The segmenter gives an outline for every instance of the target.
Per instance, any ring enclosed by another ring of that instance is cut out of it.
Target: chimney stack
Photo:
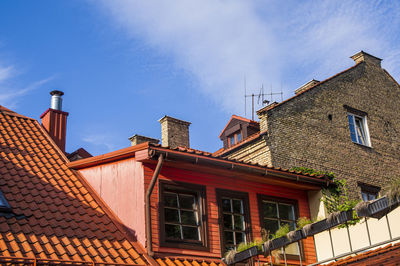
[[[189,141],[189,127],[191,123],[168,116],[165,116],[159,120],[161,127],[161,142],[162,146],[168,146],[171,148],[175,148],[180,146],[190,148]]]
[[[357,63],[363,62],[381,67],[381,63],[382,59],[379,58],[369,54],[363,51],[361,51],[350,57],[352,59]]]
[[[129,138],[129,139],[131,142],[131,146],[133,146],[146,142],[155,143],[153,144],[158,144],[160,140],[152,138],[136,134],[135,135]]]
[[[63,152],[65,152],[66,134],[67,116],[70,115],[66,112],[62,111],[62,95],[64,95],[63,91],[54,90],[49,93],[52,95],[51,102],[51,108],[47,109],[40,117],[43,128],[47,131],[49,135]]]
[[[303,85],[299,88],[295,90],[295,93],[296,95],[301,93],[317,84],[321,82],[320,81],[313,79],[312,80]]]

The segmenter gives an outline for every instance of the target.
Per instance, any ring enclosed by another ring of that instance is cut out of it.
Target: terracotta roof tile
[[[183,266],[223,266],[224,264],[218,259],[211,259],[211,258],[206,260],[202,259],[198,259],[194,258],[189,260],[189,259],[165,257],[166,258],[157,258],[156,260],[159,265],[164,266],[178,266],[176,265]]]
[[[86,184],[82,177],[78,176],[66,166],[67,160],[41,127],[37,121],[17,114],[5,108],[0,106],[0,172],[1,176],[0,189],[12,208],[12,213],[8,214],[10,218],[0,217],[0,258],[6,256],[28,257],[41,259],[72,260],[130,264],[148,264],[142,254],[143,250],[133,242],[127,240],[127,235],[114,224],[115,217],[108,211],[104,211],[101,202]]]

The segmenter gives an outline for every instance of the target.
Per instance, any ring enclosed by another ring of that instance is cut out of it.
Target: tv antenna
[[[251,93],[253,94],[247,94],[246,89],[246,79],[244,79],[245,91],[245,96],[244,94],[245,102],[245,116],[247,116],[246,110],[247,102],[247,98],[251,97],[252,99],[252,120],[254,120],[254,97],[257,96],[257,104],[263,106],[268,104],[273,101],[273,96],[276,95],[281,95],[281,101],[283,101],[283,97],[282,86],[281,84],[281,92],[277,93],[272,91],[272,85],[270,86],[271,90],[271,92],[269,93],[265,93],[264,90],[264,85],[262,84],[258,94]],[[270,97],[270,100],[265,99],[266,95]],[[260,103],[261,101],[261,105]]]

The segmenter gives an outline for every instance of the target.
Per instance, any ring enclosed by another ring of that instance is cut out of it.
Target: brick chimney
[[[129,139],[131,142],[131,146],[133,146],[146,142],[155,143],[153,144],[158,144],[160,140],[152,138],[136,134],[129,138]]]
[[[165,116],[159,120],[161,127],[161,142],[162,146],[168,146],[172,148],[175,148],[179,146],[190,147],[189,142],[189,127],[191,123],[168,116]]]
[[[310,88],[319,83],[320,81],[313,79],[312,80],[303,85],[299,88],[295,90],[295,93],[296,95],[301,93]]]
[[[50,136],[62,151],[65,152],[66,134],[67,116],[70,115],[66,112],[62,111],[62,95],[64,95],[63,91],[54,90],[50,92],[51,98],[51,107],[44,112],[40,117],[42,126],[43,126]]]
[[[365,62],[368,64],[372,64],[381,67],[381,63],[382,59],[379,58],[369,54],[363,51],[361,51],[350,57],[352,59],[357,63],[361,62]]]

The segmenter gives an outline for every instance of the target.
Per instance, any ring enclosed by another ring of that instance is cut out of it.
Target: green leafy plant
[[[391,202],[399,198],[400,196],[400,178],[395,178],[397,179],[392,180],[389,185],[387,185],[384,189],[384,194],[388,197],[389,201],[390,202]]]
[[[238,252],[240,252],[248,249],[252,247],[256,246],[259,251],[262,251],[262,247],[263,241],[261,239],[257,239],[255,240],[247,243],[243,242],[239,244],[236,250]]]
[[[305,217],[300,217],[297,221],[297,230],[302,229],[305,225],[313,223],[312,222],[309,218]]]
[[[350,199],[346,179],[338,179],[333,172],[329,172],[319,171],[311,168],[301,167],[294,167],[290,170],[300,171],[306,173],[318,175],[322,175],[326,176],[333,181],[334,184],[328,187],[322,189],[322,196],[321,201],[323,202],[326,209],[329,214],[344,211],[352,210],[357,204],[360,200],[354,200]],[[360,220],[357,216],[355,211],[353,211],[353,220],[348,222],[348,224],[353,225],[359,222]]]
[[[281,226],[275,233],[272,238],[274,239],[285,236],[286,236],[288,232],[289,234],[290,229],[289,228],[289,224],[284,224],[286,225]]]

